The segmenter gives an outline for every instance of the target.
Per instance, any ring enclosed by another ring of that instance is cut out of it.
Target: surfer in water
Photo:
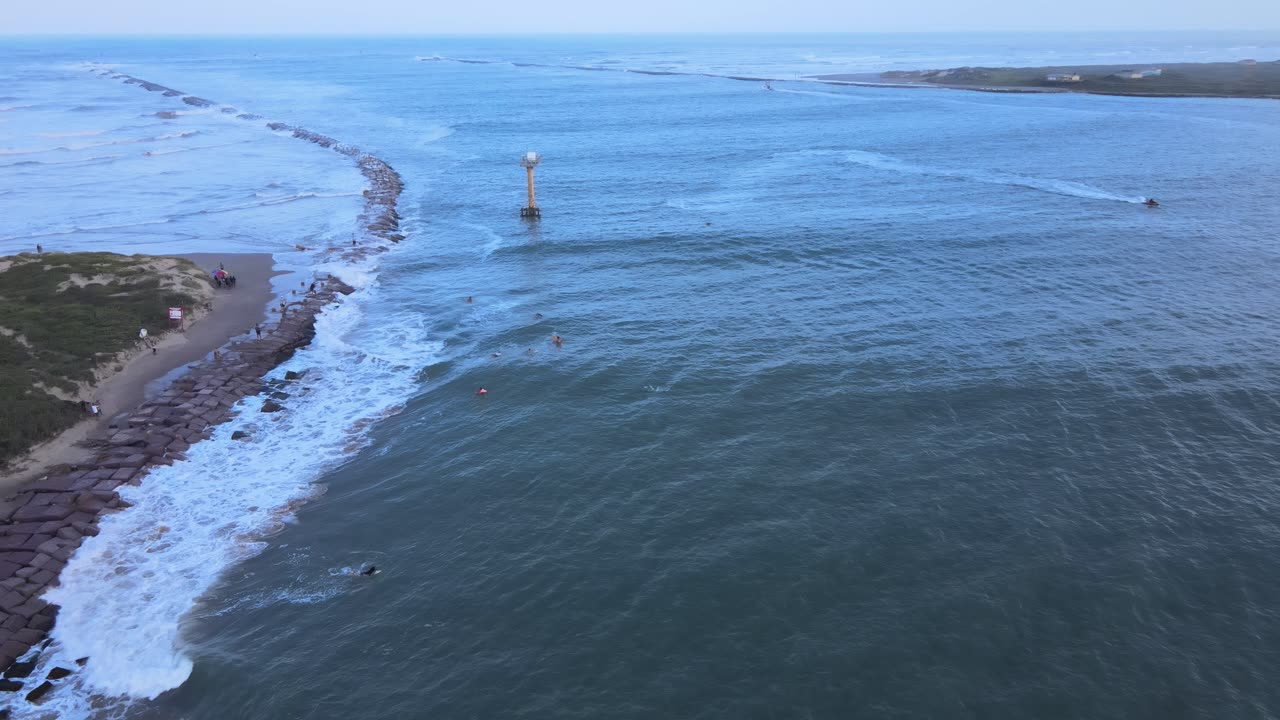
[[[377,569],[375,565],[371,565],[358,573],[361,576],[371,577],[381,572]]]
[[[1146,207],[1150,208],[1154,208],[1159,207],[1159,203],[1153,198],[1147,198],[1143,203]]]

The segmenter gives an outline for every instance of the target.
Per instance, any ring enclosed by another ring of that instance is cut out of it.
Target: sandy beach
[[[158,381],[180,373],[180,369],[207,356],[232,338],[253,331],[254,324],[267,319],[267,308],[273,297],[271,278],[286,272],[275,269],[273,256],[269,253],[217,254],[179,254],[211,272],[223,264],[236,275],[237,283],[235,290],[220,289],[215,293],[212,310],[199,310],[183,332],[173,331],[154,339],[155,353],[139,344],[136,350],[121,358],[122,369],[103,380],[93,394],[101,408],[101,415],[81,422],[55,438],[34,448],[24,457],[14,462],[12,469],[0,476],[0,493],[10,492],[25,483],[39,478],[55,466],[87,461],[95,452],[82,444],[110,427],[118,416],[131,410],[160,389]]]

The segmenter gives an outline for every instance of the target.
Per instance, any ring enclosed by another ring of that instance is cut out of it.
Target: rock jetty
[[[285,408],[277,401],[288,397],[288,388],[263,382],[264,376],[313,340],[317,314],[353,288],[330,276],[297,300],[280,304],[277,324],[259,337],[255,334],[230,341],[209,359],[195,364],[161,393],[115,421],[107,436],[96,439],[97,454],[91,462],[76,466],[64,466],[0,502],[0,670],[4,671],[0,692],[25,692],[27,701],[36,702],[72,669],[54,667],[43,677],[31,677],[37,665],[36,657],[29,657],[31,649],[43,647],[56,620],[57,608],[40,599],[86,537],[97,535],[100,517],[129,507],[116,491],[123,484],[140,485],[151,467],[182,461],[191,445],[209,436],[214,426],[231,420],[236,403],[243,403],[236,413],[275,412]],[[401,242],[396,205],[404,184],[397,172],[382,160],[322,134],[273,122],[268,126],[353,158],[369,185],[360,222],[367,242],[341,252],[350,260],[387,249],[387,244],[367,241]],[[199,107],[213,107],[214,102],[114,71],[100,69],[96,72]],[[76,662],[81,666],[92,659],[84,657]],[[242,114],[241,118],[261,119],[256,115]],[[271,395],[260,402],[257,395]]]
[[[260,403],[253,397],[263,393],[287,394],[287,390],[264,383],[262,377],[313,339],[315,317],[339,295],[352,293],[352,288],[331,277],[301,301],[286,304],[278,324],[260,337],[241,338],[224,345],[214,359],[196,364],[158,396],[141,404],[95,442],[99,449],[94,460],[80,466],[65,466],[0,503],[0,663],[10,681],[0,689],[21,690],[27,663],[13,663],[44,641],[55,620],[57,608],[39,598],[46,588],[57,583],[58,575],[85,537],[97,535],[101,515],[129,507],[116,491],[123,484],[139,485],[150,468],[186,459],[185,452],[196,442],[210,435],[212,427],[231,419],[233,405],[248,397],[242,412],[272,411],[281,407],[271,399]]]

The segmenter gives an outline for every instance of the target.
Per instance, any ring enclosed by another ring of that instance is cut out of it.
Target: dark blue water
[[[184,622],[180,651],[195,661],[189,680],[129,715],[194,718],[1177,718],[1264,718],[1279,714],[1280,630],[1280,364],[1277,359],[1280,115],[1271,101],[1036,96],[828,87],[788,81],[776,93],[731,80],[423,61],[415,55],[635,66],[803,70],[805,41],[814,56],[873,54],[850,39],[687,39],[455,40],[280,45],[252,62],[240,44],[120,50],[129,72],[340,137],[377,152],[405,175],[409,240],[382,260],[360,343],[397,345],[417,373],[401,410],[362,427],[371,443],[320,478],[327,490],[257,556],[233,567]],[[540,150],[541,224],[520,221],[523,179],[516,157]],[[1104,49],[1067,36],[1038,49],[1074,57],[1135,50],[1117,38]],[[367,561],[385,570],[369,582],[334,574]],[[975,41],[959,41],[930,57],[972,56]],[[433,343],[417,353],[402,340],[408,326]]]

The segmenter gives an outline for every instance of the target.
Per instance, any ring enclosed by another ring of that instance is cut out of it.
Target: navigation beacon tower
[[[527,171],[527,183],[528,201],[526,207],[521,208],[521,218],[541,219],[541,212],[536,201],[535,192],[534,169],[541,162],[542,157],[535,152],[529,151],[521,158],[520,163]]]

